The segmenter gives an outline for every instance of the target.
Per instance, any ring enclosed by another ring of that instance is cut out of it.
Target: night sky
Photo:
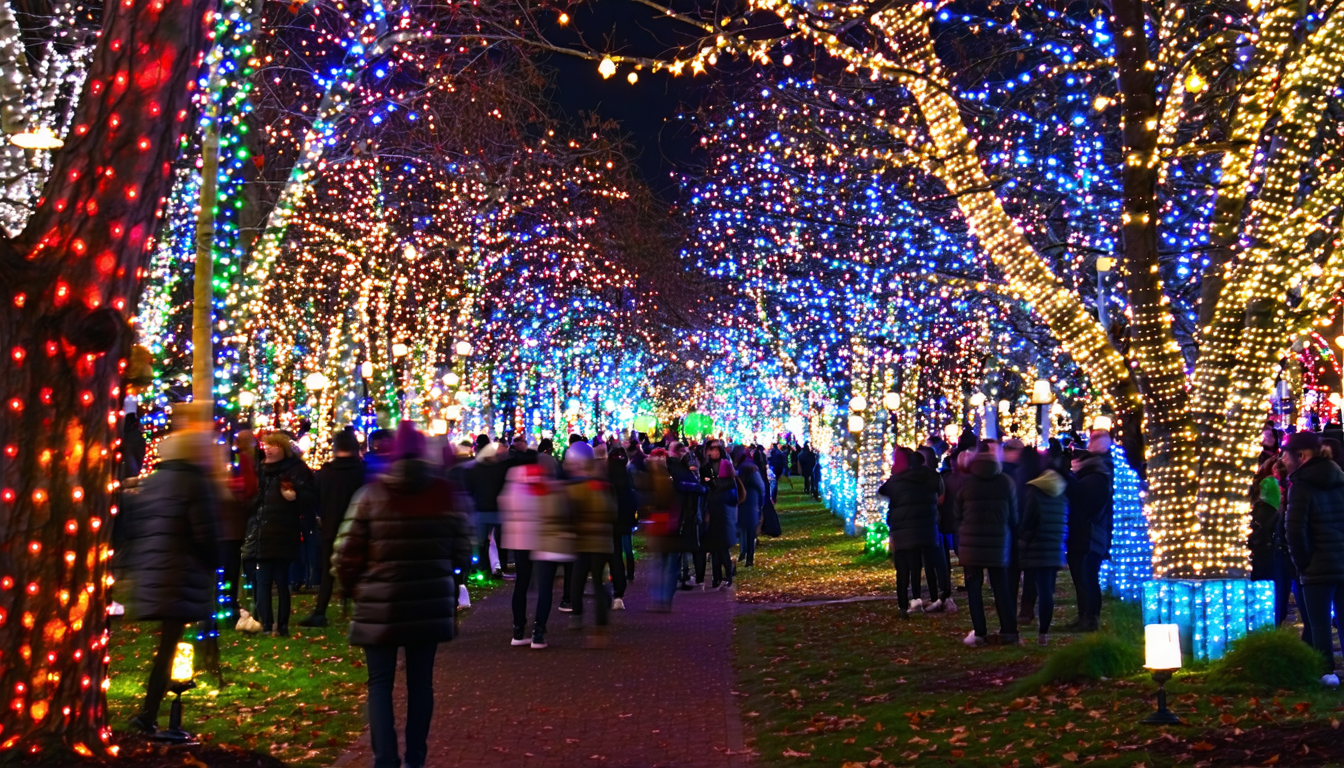
[[[606,81],[598,74],[596,62],[563,55],[551,55],[545,62],[557,71],[555,99],[560,109],[577,122],[580,113],[591,113],[620,122],[622,134],[628,139],[638,168],[654,192],[670,203],[676,198],[678,187],[670,173],[689,164],[698,139],[684,122],[675,119],[683,104],[690,112],[707,96],[715,77],[714,71],[692,78],[688,74],[678,77],[642,70],[637,85],[627,83],[628,66]],[[682,38],[678,25],[629,0],[599,0],[576,7],[567,29],[548,30],[557,44],[578,45],[580,33],[589,46],[602,51],[651,56],[663,55]]]

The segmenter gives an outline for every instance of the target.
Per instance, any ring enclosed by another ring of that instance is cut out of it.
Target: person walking
[[[583,627],[583,596],[588,577],[592,577],[596,610],[596,626],[586,635],[585,644],[592,648],[605,648],[609,642],[608,627],[611,598],[605,585],[604,570],[613,560],[613,537],[615,513],[610,487],[606,480],[607,469],[605,463],[599,468],[596,463],[592,446],[585,442],[575,442],[565,454],[564,468],[569,481],[565,487],[568,508],[574,523],[574,547],[576,558],[570,597],[572,607],[571,626]]]
[[[516,569],[512,598],[513,624],[511,645],[545,647],[546,619],[549,615],[556,567],[554,559],[550,558],[545,563],[547,574],[538,581],[538,602],[531,640],[526,633],[527,615],[527,594],[533,578],[542,562],[538,557],[549,548],[542,546],[543,531],[548,521],[557,517],[561,512],[555,508],[563,504],[556,481],[556,462],[548,454],[539,454],[537,463],[515,466],[509,470],[499,501],[501,515],[502,541],[505,548],[514,553]]]
[[[427,740],[434,706],[433,667],[438,644],[454,638],[457,600],[456,577],[468,573],[471,560],[469,523],[460,489],[436,474],[423,457],[427,442],[409,421],[400,423],[384,474],[356,492],[335,544],[332,562],[343,590],[354,598],[348,641],[364,650],[368,671],[368,719],[375,768],[397,768],[401,766],[392,695],[399,651],[404,648],[406,676],[405,766],[423,768],[427,758]]]
[[[893,463],[892,474],[878,490],[878,494],[888,500],[887,524],[889,529],[889,543],[897,578],[897,600],[901,618],[908,619],[912,605],[910,591],[911,584],[916,583],[923,560],[942,561],[938,529],[938,501],[944,490],[942,480],[938,473],[925,465],[923,456],[907,448],[899,448],[900,460]],[[931,600],[941,592],[946,597],[950,588],[938,580],[939,570],[929,570]],[[919,610],[923,608],[919,595],[919,587],[915,587],[914,609]],[[941,600],[934,600],[927,610],[935,611],[941,609]]]
[[[655,580],[652,586],[653,601],[650,610],[657,612],[670,612],[674,595],[677,590],[677,579],[680,568],[683,550],[679,517],[683,508],[674,490],[673,480],[667,466],[668,454],[664,448],[655,448],[649,455],[639,476],[643,501],[640,513],[640,522],[644,529],[647,547],[656,557]]]
[[[234,627],[239,615],[239,599],[244,571],[242,565],[242,548],[246,535],[248,519],[255,507],[258,487],[257,470],[257,442],[251,430],[242,430],[235,435],[237,463],[226,483],[228,492],[223,494],[219,506],[219,520],[217,531],[219,538],[218,562],[221,573],[220,583],[224,592],[220,596],[221,616],[226,626]]]
[[[1077,620],[1063,628],[1069,632],[1094,632],[1098,630],[1102,603],[1100,580],[1100,565],[1109,558],[1112,528],[1112,486],[1113,468],[1110,453],[1110,439],[1108,434],[1099,430],[1091,436],[1087,450],[1074,453],[1073,468],[1076,480],[1070,489],[1067,554],[1069,567],[1077,595],[1079,615]]]
[[[1335,617],[1344,616],[1344,473],[1335,462],[1322,456],[1320,439],[1313,433],[1299,431],[1289,437],[1283,456],[1284,463],[1290,474],[1290,485],[1285,511],[1285,524],[1288,548],[1301,580],[1306,612],[1311,625],[1311,645],[1322,655],[1325,673],[1320,679],[1322,684],[1332,688],[1339,687],[1332,636],[1332,610]]]
[[[711,561],[713,588],[718,589],[727,589],[732,587],[735,570],[730,548],[737,543],[738,506],[744,494],[744,490],[730,459],[724,458],[718,461],[718,470],[710,481],[705,507],[707,521],[706,545]]]
[[[753,459],[750,451],[740,446],[737,451],[737,472],[745,493],[738,507],[737,526],[737,534],[740,547],[738,561],[748,568],[754,567],[754,558],[761,520],[762,506],[766,496],[766,484],[760,468]]]
[[[289,572],[290,565],[299,555],[304,510],[312,509],[315,503],[314,474],[296,454],[289,436],[283,432],[268,432],[262,439],[264,458],[259,474],[255,551],[253,555],[257,562],[256,613],[264,633],[271,633],[275,636],[287,636],[291,607]],[[278,605],[273,613],[272,590],[278,593]]]
[[[632,475],[631,463],[624,448],[617,445],[608,450],[608,481],[611,487],[617,512],[614,534],[613,583],[618,583],[615,571],[621,569],[621,591],[612,603],[615,610],[624,610],[624,589],[635,578],[635,558],[633,544],[633,532],[637,526],[637,514],[639,503]]]
[[[1019,562],[1028,583],[1034,584],[1038,623],[1038,645],[1047,645],[1053,618],[1054,596],[1058,571],[1067,566],[1066,549],[1068,510],[1067,482],[1064,476],[1053,468],[1047,468],[1035,478],[1027,482],[1023,517],[1019,533]],[[1033,606],[1023,602],[1024,612]]]
[[[798,456],[800,472],[803,478],[804,493],[809,496],[815,496],[816,490],[814,480],[814,471],[816,467],[818,457],[808,442],[804,444]]]
[[[964,641],[968,646],[983,645],[988,641],[983,598],[983,586],[987,575],[991,586],[1000,628],[997,640],[1002,644],[1017,644],[1016,607],[1013,603],[1007,577],[1013,531],[1017,526],[1015,483],[1002,473],[997,442],[984,441],[970,463],[969,472],[959,490],[955,505],[955,515],[958,522],[958,559],[964,570],[973,628]]]
[[[332,596],[334,581],[330,566],[336,538],[354,495],[366,482],[365,466],[359,454],[359,440],[351,429],[345,429],[336,433],[333,440],[334,458],[322,466],[315,475],[319,513],[319,525],[322,537],[321,562],[329,565],[323,567],[317,600],[311,614],[298,622],[301,627],[324,627],[328,625],[326,612]]]
[[[160,621],[159,642],[147,681],[145,699],[130,724],[140,732],[153,733],[170,678],[170,670],[176,648],[189,624],[211,618],[214,610],[218,544],[215,517],[216,495],[208,474],[211,441],[207,432],[185,431],[168,435],[158,446],[159,460],[153,473],[141,483],[141,490],[133,508],[134,520],[124,533],[128,548],[127,571],[131,574],[128,613],[132,621]]]
[[[479,448],[470,474],[468,491],[472,497],[476,517],[475,526],[479,544],[477,564],[480,570],[487,570],[492,578],[503,579],[503,563],[507,558],[507,552],[500,552],[499,533],[500,516],[498,499],[503,487],[507,471],[511,468],[505,449],[500,443],[490,442]]]
[[[697,583],[704,584],[706,566],[706,558],[703,544],[701,503],[707,491],[690,462],[693,455],[685,445],[674,443],[668,461],[668,466],[678,507],[677,520],[681,552],[680,590],[691,590]]]

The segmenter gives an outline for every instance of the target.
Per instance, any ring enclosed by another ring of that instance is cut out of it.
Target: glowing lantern
[[[320,372],[314,372],[309,374],[304,381],[305,387],[312,391],[320,391],[326,388],[329,382],[326,376]]]
[[[896,411],[900,406],[901,398],[899,393],[892,391],[884,393],[883,400],[883,406],[889,411]]]
[[[852,433],[858,433],[862,431],[865,425],[865,422],[862,416],[856,414],[848,417],[848,423],[847,421],[848,430]]]
[[[21,148],[32,150],[53,150],[63,147],[64,142],[51,128],[43,126],[10,136],[10,140],[12,144]]]
[[[853,412],[857,413],[866,410],[868,406],[868,403],[865,397],[861,395],[855,395],[849,402],[849,409]]]
[[[600,63],[598,69],[599,73],[604,79],[608,79],[616,73],[617,67],[614,61],[609,57],[604,57]]]
[[[456,343],[455,348],[455,352],[458,356],[465,357],[470,356],[473,352],[473,345],[469,342],[464,340]]]
[[[362,378],[367,379],[372,378],[374,371],[374,367],[371,361],[366,361],[362,363],[361,362],[360,371]]]
[[[1140,722],[1144,724],[1159,725],[1179,725],[1183,722],[1167,708],[1165,683],[1170,680],[1174,671],[1182,667],[1182,656],[1180,642],[1180,627],[1175,624],[1150,624],[1145,626],[1145,667],[1153,671],[1153,679],[1158,683],[1157,710]]]

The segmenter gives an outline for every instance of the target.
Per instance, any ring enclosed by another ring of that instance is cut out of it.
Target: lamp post
[[[197,686],[194,681],[194,651],[191,643],[181,642],[176,645],[176,651],[172,662],[168,692],[176,695],[170,707],[170,716],[168,728],[154,733],[153,740],[175,744],[185,744],[194,743],[194,736],[182,729],[183,708],[181,694]]]
[[[1103,256],[1096,259],[1097,281],[1097,298],[1096,302],[1098,313],[1098,318],[1104,330],[1109,334],[1108,289],[1106,277],[1114,269],[1115,261],[1113,257]]]
[[[969,403],[975,413],[976,421],[981,437],[988,437],[987,432],[986,414],[983,410],[987,399],[984,393],[977,391],[970,396]]]
[[[1182,667],[1182,655],[1180,646],[1179,625],[1173,624],[1151,624],[1145,626],[1145,667],[1151,670],[1153,679],[1158,684],[1157,701],[1157,709],[1140,723],[1150,725],[1184,725],[1183,721],[1168,709],[1166,698],[1165,683],[1172,678],[1174,671]]]
[[[1040,377],[1033,385],[1031,404],[1037,406],[1037,416],[1039,436],[1039,447],[1048,447],[1050,436],[1050,414],[1054,399],[1049,380]]]

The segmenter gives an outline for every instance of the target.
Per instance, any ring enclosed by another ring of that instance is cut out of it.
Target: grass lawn
[[[294,595],[290,638],[242,634],[227,628],[220,633],[220,658],[226,685],[218,689],[215,677],[205,673],[200,647],[197,651],[197,688],[184,694],[184,726],[206,745],[232,748],[268,755],[297,768],[327,766],[347,750],[363,731],[366,672],[362,650],[347,645],[347,622],[340,618],[339,600],[328,611],[330,626],[320,629],[297,627],[297,621],[311,612],[315,595]],[[108,693],[110,720],[120,739],[125,736],[129,718],[138,711],[157,642],[158,623],[139,624],[116,622],[111,639],[111,683]],[[474,581],[469,587],[473,601],[484,596],[492,587]],[[167,726],[171,694],[165,701],[158,721],[162,728]],[[462,612],[463,621],[470,621],[470,610]]]
[[[1029,687],[1020,680],[1039,669],[1049,652],[1079,636],[1058,635],[1050,648],[1035,646],[1034,626],[1023,628],[1025,646],[967,648],[959,642],[971,626],[963,600],[958,614],[900,617],[894,600],[743,611],[736,621],[735,657],[741,712],[760,766],[873,766],[936,763],[963,766],[1337,765],[1344,763],[1344,695],[1316,687],[1298,692],[1261,690],[1216,679],[1206,668],[1179,673],[1169,685],[1173,708],[1188,726],[1157,729],[1137,724],[1153,707],[1154,685],[1145,673],[1117,680]],[[782,507],[785,537],[758,554],[756,571],[740,573],[741,592],[751,596],[783,594],[792,580],[804,595],[842,595],[894,590],[894,576],[878,579],[877,567],[859,558],[860,540],[836,541],[840,521],[793,498]],[[1104,611],[1106,630],[1140,643],[1140,617],[1136,608],[1109,602]],[[1062,576],[1056,623],[1072,619],[1071,584]],[[856,573],[856,588],[845,591],[838,582]],[[815,535],[816,545],[795,540]]]

